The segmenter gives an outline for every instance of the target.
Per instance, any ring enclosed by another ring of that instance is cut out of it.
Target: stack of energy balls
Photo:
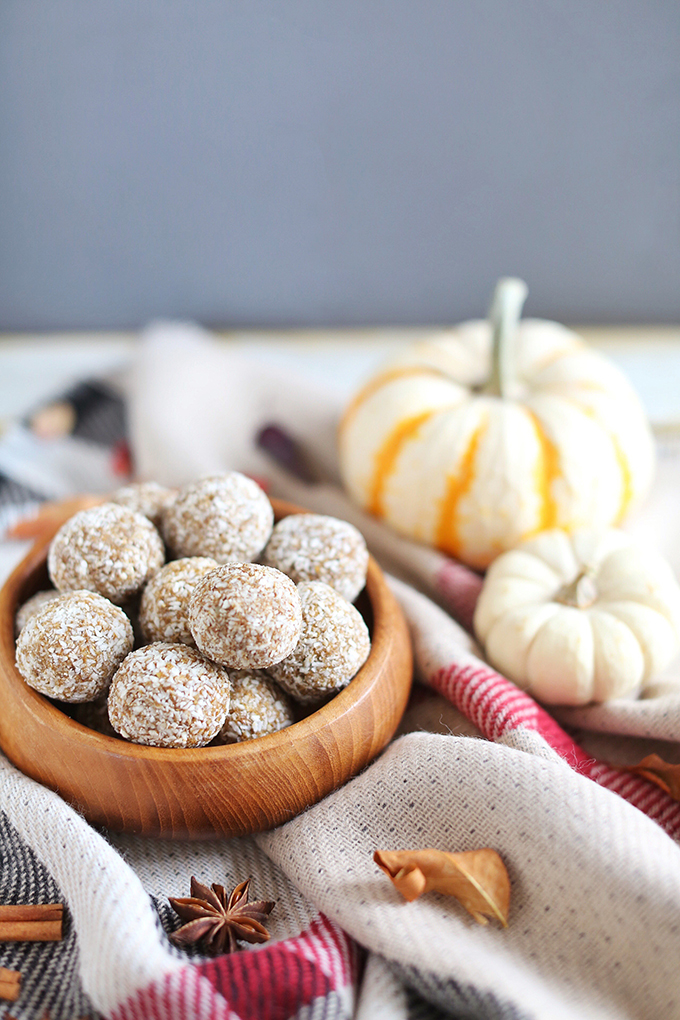
[[[313,707],[345,687],[367,659],[371,643],[366,623],[352,603],[364,586],[369,556],[362,535],[349,523],[317,514],[290,515],[274,525],[274,511],[265,493],[255,482],[237,471],[203,478],[176,491],[151,483],[133,484],[118,491],[109,502],[78,512],[59,529],[48,551],[48,573],[56,590],[39,592],[17,610],[16,666],[27,683],[45,696],[71,704],[74,717],[83,724],[136,743],[162,747],[194,747],[252,739],[283,728],[295,720],[294,702]]]

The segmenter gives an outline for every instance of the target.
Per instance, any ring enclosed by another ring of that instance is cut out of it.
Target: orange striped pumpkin
[[[360,505],[407,536],[435,546],[474,567],[483,569],[499,554],[545,528],[604,527],[621,522],[649,491],[654,468],[654,444],[648,423],[636,393],[617,367],[555,321],[519,320],[527,288],[520,280],[500,280],[488,321],[470,321],[407,348],[362,388],[347,407],[339,430],[341,471],[348,491]]]

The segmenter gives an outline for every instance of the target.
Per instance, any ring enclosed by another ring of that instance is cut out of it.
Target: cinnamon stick
[[[29,905],[25,904],[7,905],[0,905],[0,922],[15,921],[46,921],[61,920],[63,913],[63,904],[59,903],[43,904]]]
[[[0,905],[0,942],[21,941],[56,941],[62,939],[63,904],[20,905]]]
[[[16,1001],[20,995],[21,976],[21,972],[0,968],[0,999],[7,1001]]]

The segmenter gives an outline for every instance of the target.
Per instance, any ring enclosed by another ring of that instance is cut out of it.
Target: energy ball
[[[218,733],[223,724],[229,707],[231,686],[227,671],[204,657],[200,652],[185,645],[160,642],[148,645],[129,654],[113,677],[108,698],[109,719],[116,732],[134,743],[162,747],[199,747],[208,744]]]
[[[256,738],[275,732],[295,722],[292,705],[288,697],[265,672],[257,670],[229,670],[232,687],[232,695],[228,714],[219,734],[220,743],[233,743]]]
[[[269,672],[284,690],[299,702],[309,703],[315,702],[347,685],[367,659],[370,651],[370,639],[368,629],[359,611],[327,584],[317,581],[300,583],[298,590],[302,604],[302,629],[299,641],[292,653],[282,661],[269,667]]]
[[[223,563],[231,561],[250,561],[262,551],[271,533],[274,517],[272,507],[266,495],[257,483],[237,471],[208,477],[183,487],[172,505],[165,510],[162,520],[162,532],[168,546],[175,557],[207,556]]]
[[[295,584],[283,573],[271,567],[250,563],[229,563],[220,567],[200,580],[196,585],[189,604],[189,621],[192,634],[199,649],[215,661],[234,669],[266,668],[289,655],[297,643],[300,633],[302,617],[301,601]]]
[[[149,581],[142,594],[139,611],[139,622],[146,642],[179,642],[192,646],[196,645],[189,626],[188,613],[188,603],[194,587],[198,580],[219,566],[216,560],[206,557],[190,557],[173,561],[167,564]]]
[[[146,482],[132,483],[117,490],[111,497],[112,502],[125,506],[140,513],[147,518],[158,528],[160,527],[162,513],[176,498],[177,490],[164,487],[153,481]]]
[[[262,556],[268,565],[276,567],[285,573],[297,583],[318,580],[330,585],[349,602],[353,602],[365,585],[368,562],[368,551],[362,534],[351,524],[333,517],[311,513],[289,515],[276,524]]]
[[[20,606],[15,615],[15,638],[17,637],[29,619],[37,613],[49,602],[58,597],[60,593],[55,590],[51,589],[49,590],[43,590],[36,593]]]
[[[93,700],[105,691],[120,664],[133,647],[133,633],[130,621],[122,610],[100,595],[90,591],[77,591],[62,595],[51,601],[27,622],[19,636],[16,647],[16,662],[18,670],[29,685],[44,695],[66,702],[81,702]]]
[[[108,502],[78,512],[61,526],[51,544],[48,556],[48,572],[53,583],[61,592],[85,589],[96,592],[118,604],[126,602],[161,568],[165,559],[163,543],[157,530],[145,516],[115,503]]]

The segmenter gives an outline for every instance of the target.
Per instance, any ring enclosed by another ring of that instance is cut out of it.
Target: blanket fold
[[[482,578],[441,554],[399,537],[351,505],[339,487],[333,430],[346,394],[250,357],[192,326],[157,324],[140,342],[127,396],[131,451],[140,476],[176,485],[208,472],[236,468],[262,477],[272,494],[357,523],[384,569],[410,626],[418,682],[398,736],[361,775],[279,829],[242,839],[210,842],[164,842],[95,831],[60,799],[0,759],[0,807],[8,822],[0,837],[3,875],[29,873],[21,855],[28,854],[46,886],[68,904],[69,940],[54,956],[62,978],[59,992],[45,947],[21,958],[33,977],[10,1013],[17,1020],[71,1020],[75,1015],[117,1018],[270,1020],[436,1020],[451,1015],[483,1020],[642,1020],[680,1017],[677,906],[680,910],[680,805],[649,781],[611,766],[642,738],[674,746],[680,739],[680,693],[589,708],[546,710],[484,663],[469,630]],[[511,873],[510,927],[478,926],[454,900],[432,892],[407,905],[372,861],[375,849],[465,849],[496,848]],[[252,876],[256,898],[275,899],[271,943],[212,961],[172,948],[166,934],[179,923],[167,906],[167,896],[187,896],[191,876],[228,885]],[[280,470],[255,443],[259,430],[274,422],[304,444],[322,482],[303,482]],[[658,506],[666,506],[676,461],[661,459],[661,502],[646,514],[658,545],[675,533],[660,526]],[[5,887],[16,901],[28,902],[28,888],[20,880]],[[12,966],[18,950],[0,946],[0,966]],[[644,514],[635,527],[646,538]],[[609,746],[611,759],[592,752]]]

